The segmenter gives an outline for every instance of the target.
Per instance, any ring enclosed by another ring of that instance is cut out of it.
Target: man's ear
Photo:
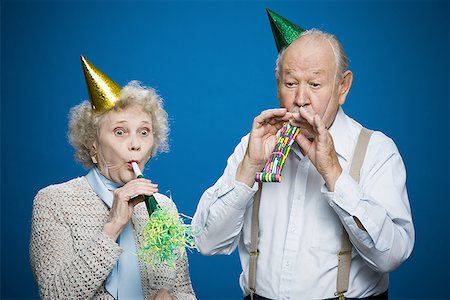
[[[353,75],[351,71],[350,70],[346,70],[348,71],[345,71],[342,79],[339,85],[339,96],[338,94],[339,100],[339,104],[342,105],[345,103],[346,99],[347,96],[351,87],[353,79]]]

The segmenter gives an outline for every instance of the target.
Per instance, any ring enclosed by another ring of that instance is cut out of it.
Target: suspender
[[[250,296],[251,300],[253,300],[255,292],[256,286],[256,269],[257,259],[259,252],[257,248],[258,244],[259,222],[259,211],[261,195],[262,188],[262,184],[263,183],[259,182],[258,191],[255,193],[253,205],[251,229],[251,243],[250,247],[249,268],[249,280]]]
[[[343,229],[341,245],[341,250],[338,255],[338,273],[337,278],[336,291],[335,295],[339,297],[339,300],[345,299],[343,294],[348,290],[350,269],[352,245],[351,245],[347,231]],[[367,149],[368,144],[373,131],[367,129],[363,127],[358,138],[351,164],[349,174],[357,183],[359,183],[360,177],[360,172],[364,159]]]
[[[254,197],[251,228],[251,239],[249,263],[249,278],[250,298],[253,300],[256,289],[256,268],[257,258],[259,254],[258,248],[257,250],[259,229],[259,213],[262,185],[260,182],[259,187]],[[338,254],[338,265],[337,286],[335,295],[340,297],[338,299],[345,299],[344,294],[348,289],[350,269],[351,255],[352,247],[347,232],[344,228],[343,230],[341,246],[341,250]],[[350,176],[357,182],[359,183],[360,177],[360,170],[362,166],[370,138],[373,131],[367,129],[363,127],[358,138],[349,172]]]

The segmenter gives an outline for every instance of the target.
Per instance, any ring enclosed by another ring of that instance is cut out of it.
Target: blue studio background
[[[159,184],[161,191],[170,191],[181,212],[192,216],[202,192],[221,175],[227,159],[240,139],[249,129],[253,119],[261,110],[277,106],[274,66],[277,53],[265,9],[270,8],[297,24],[307,28],[316,27],[336,34],[341,40],[351,61],[355,79],[344,110],[369,128],[381,130],[395,140],[407,166],[409,195],[416,229],[416,243],[411,258],[391,275],[390,295],[392,299],[450,299],[449,286],[449,134],[449,3],[445,1],[383,1],[379,2],[353,1],[180,1],[176,2],[152,1],[1,1],[1,299],[39,298],[28,260],[28,245],[33,197],[40,188],[87,173],[73,158],[73,151],[66,138],[68,110],[88,97],[79,58],[80,53],[122,86],[134,78],[156,88],[164,98],[171,125],[171,151],[150,161],[145,174]],[[198,299],[239,299],[241,295],[238,283],[240,265],[236,253],[231,256],[204,257],[197,252],[189,255],[191,276]]]

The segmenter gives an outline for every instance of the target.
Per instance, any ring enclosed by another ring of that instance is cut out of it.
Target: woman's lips
[[[134,162],[138,164],[140,163],[136,160],[129,160],[131,161],[127,162],[127,167],[129,170],[133,170],[132,166],[132,162]]]

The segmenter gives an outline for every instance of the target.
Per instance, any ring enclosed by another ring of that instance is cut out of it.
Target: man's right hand
[[[283,123],[288,121],[291,115],[285,108],[279,108],[277,109],[270,109],[264,111],[254,119],[251,131],[250,133],[248,146],[244,157],[238,167],[236,175],[236,180],[244,183],[251,187],[252,187],[255,181],[255,174],[263,169],[273,150],[276,143],[276,133],[283,125]]]

